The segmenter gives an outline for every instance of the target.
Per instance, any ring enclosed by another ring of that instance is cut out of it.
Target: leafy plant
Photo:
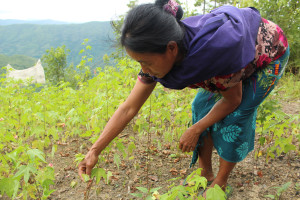
[[[136,189],[137,189],[142,193],[129,193],[133,196],[147,200],[150,200],[157,199],[158,195],[159,195],[158,190],[162,187],[155,188],[148,190],[147,188],[141,187],[136,187]]]
[[[269,195],[271,194],[267,195],[264,196],[272,199],[279,200],[283,192],[284,192],[288,189],[291,184],[291,182],[288,182],[286,183],[280,187],[280,186],[271,187],[276,189],[276,194],[274,195]]]

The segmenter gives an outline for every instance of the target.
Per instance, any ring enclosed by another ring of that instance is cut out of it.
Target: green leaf
[[[282,187],[278,187],[277,193],[279,197],[284,191],[286,191],[287,190],[291,183],[292,182],[289,182],[285,183]]]
[[[34,158],[37,157],[41,160],[46,163],[44,156],[44,153],[41,151],[37,149],[31,149],[27,151],[27,153],[32,161],[34,161]]]
[[[57,190],[44,190],[43,197],[48,197],[55,191]]]
[[[50,185],[54,185],[54,181],[49,179],[47,179],[43,181],[42,185],[44,189],[45,190],[49,190],[50,186]]]
[[[169,158],[170,157],[173,158],[177,158],[177,154],[170,154]]]
[[[146,194],[148,193],[148,189],[143,187],[137,187],[135,188]]]
[[[72,181],[70,184],[70,185],[73,189],[77,184],[77,182],[76,181]]]
[[[102,168],[95,168],[93,169],[92,170],[91,175],[92,179],[94,177],[96,177],[96,183],[98,184],[103,176],[104,180],[108,179],[107,178],[106,171]]]
[[[90,177],[86,174],[82,174],[82,179],[83,177],[84,182],[88,182],[90,179]]]
[[[91,50],[93,48],[89,45],[87,45],[86,48],[87,50]]]
[[[266,195],[263,197],[269,197],[267,198],[275,199],[275,196],[273,195]]]
[[[292,144],[286,144],[284,147],[284,153],[287,153],[292,150],[296,150],[296,147]]]
[[[83,161],[81,160],[84,160],[85,156],[86,155],[84,155],[80,153],[75,155],[75,160],[73,161],[77,163],[78,166],[79,162]]]
[[[24,180],[26,184],[27,183],[29,179],[30,175],[30,172],[35,173],[36,173],[37,170],[36,169],[33,165],[34,164],[30,163],[26,166],[27,165],[22,165],[19,169],[19,170],[15,175],[14,177],[18,177],[22,175],[24,176]]]
[[[134,149],[136,149],[136,146],[134,142],[133,141],[131,142],[130,143],[128,147],[128,153],[131,154],[132,154]]]
[[[259,140],[261,146],[264,145],[266,139],[264,138],[266,137],[260,137]]]
[[[150,189],[150,193],[152,193],[159,190],[160,188],[161,190],[161,187],[157,187],[157,188]]]
[[[226,198],[225,192],[221,189],[221,187],[216,184],[213,188],[209,188],[206,193],[206,200],[225,200]]]
[[[109,184],[109,179],[112,175],[112,172],[110,171],[108,171],[107,174],[106,184]]]
[[[117,145],[116,143],[118,149],[121,150],[119,151],[123,153],[123,157],[126,157],[127,155],[125,151],[125,148],[122,142],[123,141],[117,141]]]
[[[57,150],[57,145],[56,144],[52,146],[51,155],[52,159],[53,158],[55,153]]]
[[[0,179],[0,191],[2,195],[5,194],[9,196],[10,197],[16,197],[19,187],[19,181],[11,177],[12,178],[4,178]]]
[[[83,49],[81,49],[79,53],[80,54],[84,53],[86,51]]]
[[[114,162],[117,166],[118,170],[119,168],[119,166],[121,162],[120,157],[116,152],[114,155]]]
[[[143,194],[137,193],[130,193],[130,195],[140,198],[144,197],[143,196]]]

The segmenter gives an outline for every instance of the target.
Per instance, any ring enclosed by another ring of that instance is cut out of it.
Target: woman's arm
[[[186,152],[193,151],[197,143],[199,137],[202,132],[212,125],[226,117],[227,115],[231,113],[240,105],[242,98],[242,81],[238,83],[238,84],[224,92],[219,92],[221,93],[223,97],[215,104],[208,114],[188,129],[182,136],[180,140],[179,148],[184,152]]]
[[[109,143],[120,133],[138,112],[143,104],[148,98],[152,92],[155,87],[156,83],[149,84],[145,84],[138,80],[137,80],[136,84],[125,102],[117,109],[111,118],[108,122],[98,140],[94,143],[83,161],[79,165],[78,174],[82,177],[81,175],[84,174],[90,175],[92,169],[96,164],[98,160],[98,156]]]

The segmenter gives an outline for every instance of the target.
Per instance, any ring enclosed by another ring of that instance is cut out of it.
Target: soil
[[[155,134],[151,136],[152,144],[149,152],[150,161],[148,166],[146,165],[147,157],[147,136],[140,137],[129,127],[119,135],[125,140],[130,141],[130,136],[137,138],[145,138],[136,142],[136,148],[133,153],[134,159],[128,157],[122,159],[119,170],[113,160],[113,149],[108,159],[99,166],[107,171],[111,171],[113,175],[110,179],[109,185],[102,180],[97,184],[93,182],[89,190],[87,188],[88,184],[81,181],[78,175],[75,161],[75,154],[81,153],[85,154],[89,149],[81,147],[90,147],[91,145],[87,138],[74,138],[69,140],[69,143],[59,143],[57,152],[54,160],[48,160],[52,163],[56,173],[56,180],[53,188],[56,190],[49,199],[62,200],[72,199],[77,200],[87,199],[108,200],[117,200],[138,199],[129,193],[141,193],[135,187],[150,187],[152,188],[161,187],[160,194],[165,193],[171,184],[179,185],[196,168],[188,169],[191,158],[191,154],[180,153],[176,148],[176,144],[163,144],[160,149],[156,142],[153,142],[156,138]],[[255,151],[259,147],[255,147],[255,150],[248,155],[246,159],[237,164],[230,176],[228,182],[234,189],[230,200],[242,200],[271,199],[264,196],[266,195],[275,195],[277,190],[273,187],[283,185],[288,182],[292,183],[287,190],[282,193],[280,199],[293,200],[300,199],[300,192],[299,188],[300,180],[300,156],[294,152],[277,157],[266,162],[264,155],[256,160],[254,155]],[[294,114],[299,112],[299,102],[290,102],[283,110],[287,113]],[[216,174],[218,170],[218,156],[215,150],[213,153],[213,169]],[[71,188],[71,182],[76,185]],[[181,178],[169,181],[177,177]],[[89,191],[88,199],[86,192]]]
[[[136,148],[131,155],[126,158],[121,158],[119,169],[113,161],[114,152],[117,152],[116,147],[113,147],[109,156],[105,155],[106,160],[101,162],[99,167],[112,172],[108,185],[102,179],[97,185],[95,180],[88,189],[88,184],[80,180],[77,171],[77,167],[75,161],[75,155],[79,153],[86,154],[89,148],[92,144],[87,140],[90,138],[68,138],[68,143],[58,142],[58,148],[54,157],[46,160],[53,165],[55,172],[55,183],[52,189],[56,189],[48,199],[55,200],[82,200],[86,199],[95,200],[115,200],[146,199],[133,197],[130,193],[141,193],[136,187],[153,188],[161,187],[158,193],[163,194],[167,192],[169,186],[182,184],[183,180],[197,167],[190,169],[189,165],[192,155],[191,153],[182,153],[177,150],[177,143],[171,144],[165,143],[161,141],[162,145],[160,147],[157,142],[158,136],[151,134],[151,146],[147,147],[147,135],[143,136],[138,135],[128,126],[119,136],[126,142],[130,142],[134,136]],[[229,199],[234,200],[248,200],[271,199],[264,196],[266,195],[275,195],[278,190],[273,187],[282,187],[286,182],[291,182],[289,188],[280,195],[280,200],[300,200],[300,150],[294,151],[287,154],[283,154],[266,162],[264,155],[255,160],[255,152],[258,148],[258,138],[256,138],[256,148],[243,161],[237,164],[230,176],[228,183],[235,189]],[[293,100],[284,104],[282,108],[285,113],[290,114],[299,114],[299,100]],[[215,150],[213,152],[213,167],[215,176],[218,170],[218,156]],[[150,161],[147,167],[147,161],[148,155]],[[46,154],[50,155],[51,147]],[[148,147],[150,149],[147,154]],[[5,199],[9,198],[1,197]]]

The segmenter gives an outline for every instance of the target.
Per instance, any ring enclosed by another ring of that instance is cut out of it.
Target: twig
[[[84,200],[88,200],[89,198],[90,191],[94,180],[94,177],[92,180],[88,182],[86,190],[84,192]]]

